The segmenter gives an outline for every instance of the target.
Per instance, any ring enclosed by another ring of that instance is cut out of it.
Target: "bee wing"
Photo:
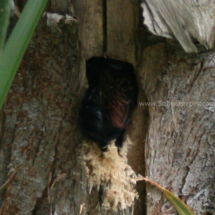
[[[124,79],[125,78],[117,79],[117,80],[110,76],[111,75],[105,75],[107,76],[103,77],[104,84],[101,85],[101,95],[102,107],[104,111],[106,119],[115,127],[118,128],[125,128],[125,127],[129,122],[134,108],[133,101],[134,92],[131,86],[130,80]]]

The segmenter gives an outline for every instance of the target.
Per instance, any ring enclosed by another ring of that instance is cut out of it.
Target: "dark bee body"
[[[108,144],[115,139],[115,143],[118,148],[122,147],[124,139],[125,129],[131,120],[132,114],[137,104],[137,97],[138,91],[137,84],[132,65],[121,61],[99,57],[95,57],[87,60],[87,76],[89,87],[82,103],[79,114],[79,125],[84,135],[90,139],[96,142],[102,151],[105,151]]]

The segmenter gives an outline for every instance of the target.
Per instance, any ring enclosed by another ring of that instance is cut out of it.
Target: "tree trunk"
[[[90,193],[87,178],[81,155],[81,150],[83,138],[77,127],[77,116],[80,103],[86,89],[85,64],[90,57],[107,55],[111,57],[130,62],[135,65],[137,62],[135,54],[137,50],[134,31],[137,27],[136,15],[139,11],[139,6],[129,1],[108,2],[104,1],[87,1],[80,0],[72,2],[79,21],[70,25],[60,22],[56,28],[46,26],[46,17],[42,18],[31,41],[28,49],[23,59],[0,116],[0,167],[1,171],[0,180],[1,187],[0,192],[0,214],[4,215],[17,214],[23,215],[36,214],[42,215],[49,214],[115,214],[115,211],[107,211],[99,207],[99,194],[95,186]],[[144,141],[148,123],[144,123],[146,109],[141,107],[136,110],[133,122],[129,129],[129,134],[134,143],[129,154],[130,162],[137,173],[144,174]],[[135,214],[143,214],[145,209],[145,195],[144,182],[137,185],[140,198],[135,204]],[[68,1],[53,0],[46,10],[58,13],[66,13],[70,6]],[[121,214],[129,214],[132,208],[117,212]],[[17,5],[22,9],[24,1],[16,1]],[[120,10],[122,5],[126,6],[124,10]],[[139,97],[144,98],[141,92]],[[135,123],[139,125],[137,129]],[[112,16],[114,10],[115,16]]]
[[[99,193],[95,186],[90,193],[87,174],[83,162],[81,149],[84,139],[77,126],[77,116],[81,100],[86,90],[87,83],[86,76],[86,60],[94,56],[104,56],[129,62],[134,65],[139,85],[139,103],[128,132],[132,142],[128,155],[128,162],[137,174],[143,174],[152,179],[181,197],[199,215],[215,215],[214,192],[214,122],[214,104],[205,102],[214,102],[214,53],[186,54],[177,43],[149,34],[142,24],[141,13],[138,1],[126,0],[96,0],[92,1],[74,0],[73,5],[75,14],[78,18],[78,22],[71,25],[66,24],[62,21],[55,27],[47,26],[45,17],[41,19],[21,64],[0,116],[0,215],[17,214],[21,215],[74,214],[116,214],[113,210],[106,210],[99,205]],[[135,202],[133,214],[138,215],[146,214],[145,204],[149,215],[166,214],[172,215],[177,213],[170,204],[156,188],[147,185],[147,199],[143,182],[138,182],[136,187],[141,200]],[[47,11],[64,14],[71,8],[70,1],[60,0],[52,0],[47,7]],[[197,50],[196,46],[192,44],[190,38],[194,37],[194,30],[190,30],[188,39],[179,40],[182,36],[173,34],[181,43],[185,50]],[[152,20],[158,23],[156,13],[162,17],[162,7],[151,10],[156,4],[145,1],[144,12],[150,11],[156,15],[156,19],[151,15]],[[198,32],[196,38],[201,38],[202,43],[213,44],[206,37]],[[116,212],[120,214],[131,214],[132,208]],[[161,18],[166,25],[168,30],[173,27],[172,22],[166,22]],[[17,5],[22,8],[24,0],[17,1]],[[157,25],[153,30],[159,35]],[[149,17],[145,17],[145,22],[149,23]],[[207,27],[213,26],[212,21]],[[202,19],[203,24],[208,19]]]
[[[214,92],[214,86],[215,82],[214,73],[214,52],[195,55],[190,55],[177,51],[172,50],[173,47],[161,43],[145,49],[142,63],[139,69],[142,77],[142,85],[145,90],[148,99],[150,122],[146,147],[146,175],[179,196],[198,214],[206,215],[215,214],[214,194],[215,179],[214,154],[215,150],[214,135]],[[175,214],[174,210],[166,199],[153,187],[148,186],[148,203],[147,208],[148,214]]]
[[[149,178],[153,179],[179,196],[198,214],[207,215],[215,214],[215,209],[214,198],[215,194],[214,189],[215,184],[214,177],[214,125],[213,121],[214,117],[214,56],[214,52],[208,53],[202,53],[190,55],[186,54],[181,50],[180,46],[171,40],[166,40],[168,43],[162,43],[146,48],[141,63],[139,71],[148,102],[150,121],[146,147],[146,174]],[[149,30],[155,34],[169,38],[175,38],[180,44],[186,52],[199,52],[206,49],[214,48],[214,20],[211,15],[214,14],[215,3],[211,0],[205,1],[198,1],[194,0],[186,1],[163,1],[145,0],[141,5],[143,9],[144,22],[147,26]],[[148,204],[147,208],[148,214],[175,214],[174,210],[163,196],[153,188],[148,187]]]

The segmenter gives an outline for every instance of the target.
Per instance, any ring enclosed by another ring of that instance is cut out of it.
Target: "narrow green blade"
[[[165,189],[166,190],[163,190],[164,193],[166,197],[171,203],[175,208],[180,215],[195,215],[193,211],[180,199],[172,193],[169,191]]]
[[[28,0],[28,1],[9,39],[4,50],[3,51],[0,63],[0,111],[11,85],[15,75],[23,56],[33,34],[39,20],[46,5],[47,0]]]
[[[195,214],[188,205],[187,205],[179,198],[171,192],[168,190],[164,188],[154,181],[150,179],[143,177],[141,177],[137,179],[137,181],[142,180],[144,180],[151,183],[151,184],[155,186],[160,190],[163,192],[166,197],[171,203],[177,211],[179,214],[180,215],[195,215]]]
[[[1,0],[0,3],[0,58],[1,56],[2,50],[4,45],[6,34],[9,22],[10,8],[11,0]]]

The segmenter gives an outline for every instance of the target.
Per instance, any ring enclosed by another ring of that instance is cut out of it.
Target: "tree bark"
[[[209,49],[214,48],[214,30],[215,24],[214,19],[215,5],[214,1],[210,0],[192,0],[186,1],[182,0],[180,1],[162,0],[158,1],[154,0],[146,0],[141,4],[143,11],[144,23],[152,33],[165,37],[170,38],[176,38],[186,52],[197,52],[196,43],[200,43],[205,49]]]
[[[18,214],[22,215],[37,214],[41,215],[50,214],[114,214],[114,211],[106,211],[99,207],[99,194],[96,188],[89,192],[86,173],[82,163],[80,148],[84,140],[77,127],[77,118],[79,105],[86,89],[85,64],[90,57],[107,55],[111,57],[137,64],[135,53],[137,49],[134,30],[138,26],[135,17],[139,7],[131,2],[97,1],[88,2],[79,0],[73,2],[75,12],[80,22],[69,25],[60,22],[56,28],[51,28],[46,25],[46,18],[42,18],[37,28],[23,59],[0,116],[0,183],[1,187],[0,192],[0,215]],[[133,143],[133,149],[129,155],[131,164],[137,173],[144,174],[144,142],[147,126],[146,109],[139,107],[135,114],[133,122],[128,131]],[[55,13],[67,13],[69,6],[69,1],[53,0],[47,8],[47,12],[52,7]],[[141,201],[135,204],[135,214],[142,214],[145,209],[144,183],[137,185]],[[131,208],[124,211],[119,211],[118,214],[130,214]],[[16,1],[21,10],[25,1]],[[127,20],[127,26],[123,25],[122,17]],[[122,5],[128,9],[118,12]],[[112,12],[117,13],[112,20]],[[145,97],[140,91],[140,99]],[[131,17],[127,17],[127,12]]]
[[[77,127],[77,118],[79,106],[87,87],[86,72],[86,60],[94,56],[106,56],[132,63],[138,78],[139,88],[139,105],[133,117],[128,133],[133,143],[128,154],[128,161],[137,174],[144,174],[146,168],[146,176],[162,185],[181,197],[199,215],[215,215],[214,192],[214,111],[214,104],[205,102],[214,102],[214,53],[186,54],[179,45],[172,40],[166,40],[148,33],[142,25],[141,12],[137,1],[125,0],[94,1],[74,0],[71,7],[70,1],[54,0],[47,6],[47,11],[51,10],[57,13],[66,14],[69,8],[74,7],[74,12],[79,21],[70,25],[60,22],[56,28],[46,26],[46,19],[42,18],[38,26],[21,64],[0,116],[0,215],[17,214],[21,215],[70,214],[115,214],[115,212],[105,210],[99,206],[99,193],[95,186],[89,193],[88,179],[82,162],[81,149],[84,138]],[[176,214],[174,209],[157,189],[148,185],[146,196],[144,182],[138,182],[137,189],[141,200],[135,202],[133,215],[146,214],[145,206],[147,203],[147,214],[151,215],[160,214]],[[131,214],[131,207],[116,214]],[[25,0],[21,0],[16,2],[19,7],[23,7]],[[212,44],[211,40],[207,43]]]
[[[199,215],[208,215],[215,214],[214,194],[214,189],[215,183],[214,179],[215,175],[214,160],[215,147],[214,138],[214,112],[215,108],[214,103],[214,70],[214,52],[195,55],[188,55],[164,43],[161,43],[145,49],[141,65],[139,69],[141,75],[142,85],[145,90],[149,103],[149,108],[150,122],[146,147],[146,175],[174,193],[178,195]],[[176,214],[176,212],[167,200],[154,187],[148,186],[147,193],[147,208],[148,214]]]

